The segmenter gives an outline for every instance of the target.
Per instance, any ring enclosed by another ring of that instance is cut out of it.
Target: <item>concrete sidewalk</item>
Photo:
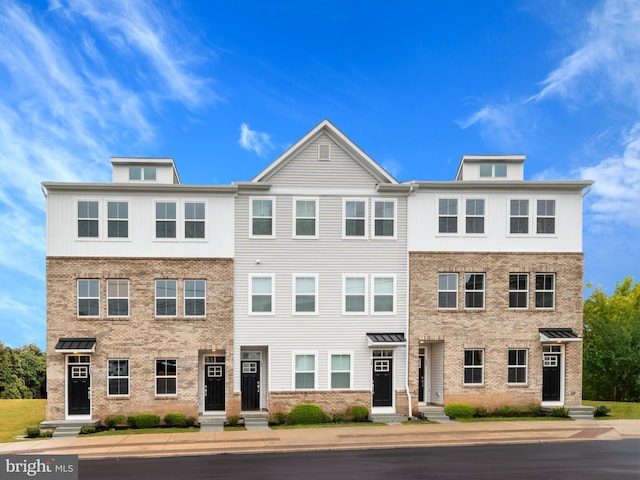
[[[0,444],[0,454],[77,454],[82,459],[95,459],[133,457],[159,457],[181,455],[203,455],[229,453],[256,453],[385,448],[395,448],[489,444],[533,443],[602,440],[617,440],[625,438],[640,438],[640,420],[586,420],[582,421],[524,421],[430,424],[420,424],[302,429],[157,434],[64,438]]]

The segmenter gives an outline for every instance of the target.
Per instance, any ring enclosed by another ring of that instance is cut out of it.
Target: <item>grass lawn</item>
[[[312,428],[330,428],[351,427],[355,426],[359,427],[374,426],[379,426],[386,425],[386,423],[380,422],[346,422],[344,423],[332,423],[310,424],[282,425],[271,425],[270,428],[275,430],[278,429],[289,429]]]
[[[45,419],[45,412],[46,400],[42,399],[34,400],[20,400],[0,399],[0,442],[9,442],[13,441],[15,436],[24,435],[26,427],[38,426],[40,422]]]
[[[640,402],[613,402],[599,401],[583,400],[584,405],[596,407],[603,405],[611,409],[611,411],[608,416],[602,417],[594,417],[597,419],[640,419]]]
[[[195,433],[200,431],[199,428],[181,428],[175,427],[177,428],[158,428],[136,429],[127,429],[107,430],[90,434],[82,434],[81,437],[110,436],[126,435],[145,434],[159,434],[182,433]]]
[[[571,420],[570,418],[564,417],[520,417],[515,416],[511,417],[480,417],[460,418],[456,418],[455,421],[463,423],[482,422],[497,422],[520,421],[556,421]]]

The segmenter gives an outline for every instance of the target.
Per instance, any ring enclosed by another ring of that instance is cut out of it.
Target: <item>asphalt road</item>
[[[80,461],[79,479],[134,479],[138,480],[243,479],[361,480],[432,479],[563,479],[597,480],[640,479],[640,439],[628,439],[619,441],[596,441],[569,443],[552,443],[517,445],[489,445],[462,447],[402,448],[396,449],[258,454],[225,454],[221,455],[133,459],[135,458]]]

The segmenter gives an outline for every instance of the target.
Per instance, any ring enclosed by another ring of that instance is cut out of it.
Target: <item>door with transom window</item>
[[[373,367],[373,398],[372,403],[373,407],[393,407],[393,350],[374,350],[372,363]]]
[[[205,411],[220,411],[225,409],[225,358],[217,356],[207,356],[205,359],[204,369],[205,377],[205,383],[204,387],[205,393]]]
[[[91,411],[91,380],[90,359],[90,355],[69,355],[67,359],[67,415],[90,415]]]

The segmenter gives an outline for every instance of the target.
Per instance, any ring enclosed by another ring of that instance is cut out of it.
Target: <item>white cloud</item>
[[[483,136],[500,145],[501,148],[521,148],[523,138],[520,129],[523,125],[523,121],[520,117],[517,104],[509,103],[502,104],[493,104],[487,105],[482,108],[463,120],[456,121],[457,125],[464,129],[476,125],[480,126],[481,130]]]
[[[258,156],[262,157],[268,153],[273,147],[269,135],[265,133],[251,130],[246,123],[242,123],[240,129],[240,138],[238,141],[241,147],[246,150],[255,152]]]

